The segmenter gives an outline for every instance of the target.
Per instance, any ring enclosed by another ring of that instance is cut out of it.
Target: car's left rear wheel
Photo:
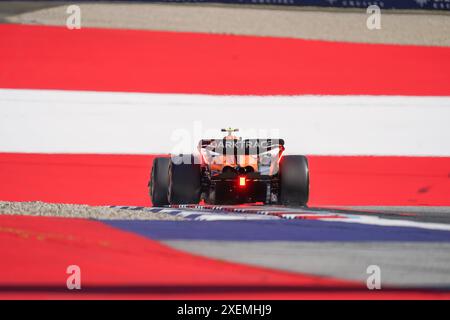
[[[153,206],[163,206],[169,204],[167,195],[168,193],[169,173],[168,173],[170,158],[164,158],[158,157],[153,160],[153,164],[152,168],[150,181],[149,183],[150,195]]]

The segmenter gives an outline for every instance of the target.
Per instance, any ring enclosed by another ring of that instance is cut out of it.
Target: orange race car
[[[154,206],[161,206],[171,204],[196,204],[203,200],[209,204],[232,204],[261,202],[265,204],[306,205],[309,194],[309,175],[307,157],[300,155],[283,155],[284,149],[284,139],[243,139],[234,135],[239,129],[221,129],[228,134],[222,139],[203,139],[198,143],[198,154],[173,155],[169,157],[158,157],[154,159],[149,185],[151,199]]]

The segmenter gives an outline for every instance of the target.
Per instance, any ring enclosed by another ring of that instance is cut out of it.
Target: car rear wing
[[[262,153],[270,151],[278,148],[281,153],[284,149],[284,139],[275,139],[271,138],[267,139],[228,139],[224,138],[222,139],[201,139],[198,145],[199,150],[204,149],[208,151],[224,155],[258,155]]]

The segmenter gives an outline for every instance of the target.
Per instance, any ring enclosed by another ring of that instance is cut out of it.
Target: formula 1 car
[[[202,200],[209,204],[228,204],[255,203],[291,205],[306,205],[309,195],[309,175],[307,157],[300,155],[283,155],[284,149],[284,139],[243,139],[233,135],[239,129],[221,129],[228,134],[222,139],[202,139],[198,145],[198,154],[173,155],[169,157],[155,157],[153,164],[149,185],[151,199],[154,206],[160,206],[178,204],[197,204]]]

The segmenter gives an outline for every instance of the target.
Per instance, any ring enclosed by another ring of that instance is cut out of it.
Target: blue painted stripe
[[[153,239],[164,240],[184,239],[189,240],[216,240],[239,241],[357,241],[416,241],[423,242],[428,241],[432,242],[441,241],[450,242],[450,231],[431,230],[407,227],[392,227],[334,222],[300,220],[296,221],[291,220],[243,221],[149,221],[127,220],[103,220],[106,224]]]

